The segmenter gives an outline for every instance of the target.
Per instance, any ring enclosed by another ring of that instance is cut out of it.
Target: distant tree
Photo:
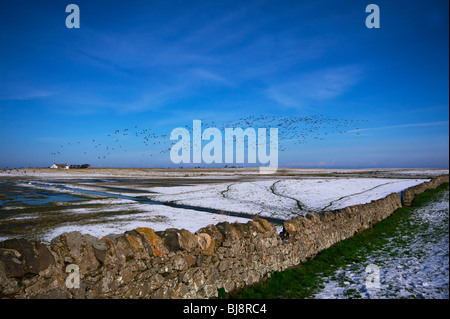
[[[85,169],[90,167],[90,164],[82,164],[80,167],[80,168]]]

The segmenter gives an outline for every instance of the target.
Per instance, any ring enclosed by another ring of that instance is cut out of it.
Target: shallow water
[[[1,195],[8,198],[0,201],[0,206],[7,206],[17,204],[23,204],[32,206],[35,205],[45,205],[49,204],[53,202],[62,202],[84,200],[86,199],[72,194],[61,193],[48,191],[44,190],[38,190],[26,187],[22,187],[15,183],[5,183],[1,183],[0,191]]]

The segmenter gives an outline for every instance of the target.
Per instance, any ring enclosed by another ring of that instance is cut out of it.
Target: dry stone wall
[[[245,224],[224,222],[199,229],[195,234],[183,229],[167,229],[162,232],[156,232],[149,228],[138,228],[119,235],[110,235],[100,239],[77,232],[66,233],[54,238],[49,245],[21,239],[11,239],[0,243],[0,297],[7,298],[204,298],[218,297],[218,289],[223,288],[226,292],[262,281],[271,271],[280,271],[297,265],[314,256],[321,251],[368,228],[387,217],[404,204],[409,206],[415,195],[448,181],[450,176],[446,175],[406,190],[401,194],[395,193],[370,203],[322,213],[311,213],[284,222],[284,229],[281,235],[266,219],[257,217]]]
[[[443,183],[448,182],[449,178],[449,175],[442,175],[435,178],[434,178],[428,182],[425,182],[407,189],[402,192],[402,204],[405,206],[411,206],[413,200],[416,195],[421,193],[428,189],[435,188],[442,184]]]

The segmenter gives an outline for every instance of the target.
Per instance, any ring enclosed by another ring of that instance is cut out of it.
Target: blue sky
[[[262,115],[282,119],[317,116],[352,123],[339,132],[329,125],[318,128],[300,144],[294,143],[287,130],[278,132],[283,149],[279,154],[279,166],[344,168],[379,167],[449,167],[449,31],[448,1],[263,1],[81,1],[42,1],[0,0],[0,168],[49,166],[53,163],[88,164],[98,167],[173,167],[168,152],[170,132],[177,127],[192,126],[192,120],[200,119],[207,123],[239,123],[239,119]],[[381,29],[367,29],[365,6],[375,2],[380,8]],[[66,29],[66,5],[76,3],[80,9],[80,29]]]

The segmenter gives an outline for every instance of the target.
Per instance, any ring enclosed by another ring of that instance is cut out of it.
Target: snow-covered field
[[[325,288],[314,296],[319,299],[364,298],[420,298],[449,299],[449,194],[448,192],[438,201],[421,208],[414,210],[408,221],[408,227],[418,231],[408,232],[398,229],[398,234],[389,240],[389,244],[381,249],[364,256],[368,259],[362,263],[354,263],[338,270],[334,275],[323,279]],[[379,287],[376,280],[371,281],[376,266],[379,272]],[[365,283],[370,275],[369,284]]]
[[[429,180],[419,179],[344,178],[320,178],[318,179],[292,179],[229,183],[210,185],[182,186],[178,187],[157,187],[148,189],[155,193],[148,196],[153,200],[216,209],[224,209],[235,212],[250,214],[258,214],[262,216],[287,219],[310,212],[343,208],[351,205],[362,204],[384,197],[394,192],[398,192]]]
[[[153,169],[100,169],[78,170],[22,169],[18,170],[0,170],[0,180],[3,184],[0,188],[0,218],[0,240],[23,235],[46,241],[66,231],[74,230],[100,237],[110,233],[120,233],[138,227],[149,227],[158,231],[173,227],[187,229],[193,232],[207,225],[225,221],[232,222],[246,222],[256,214],[284,220],[311,212],[336,209],[372,201],[421,183],[433,176],[448,173],[448,170],[366,169],[351,170],[344,169],[280,169],[275,177],[257,176],[258,169],[191,169],[187,170]],[[81,198],[70,202],[54,202],[49,209],[39,205],[31,207],[19,201],[10,201],[11,191],[39,198],[43,192],[62,193]],[[242,214],[238,217],[186,208],[152,204],[143,202],[143,198],[163,203],[168,203]]]

